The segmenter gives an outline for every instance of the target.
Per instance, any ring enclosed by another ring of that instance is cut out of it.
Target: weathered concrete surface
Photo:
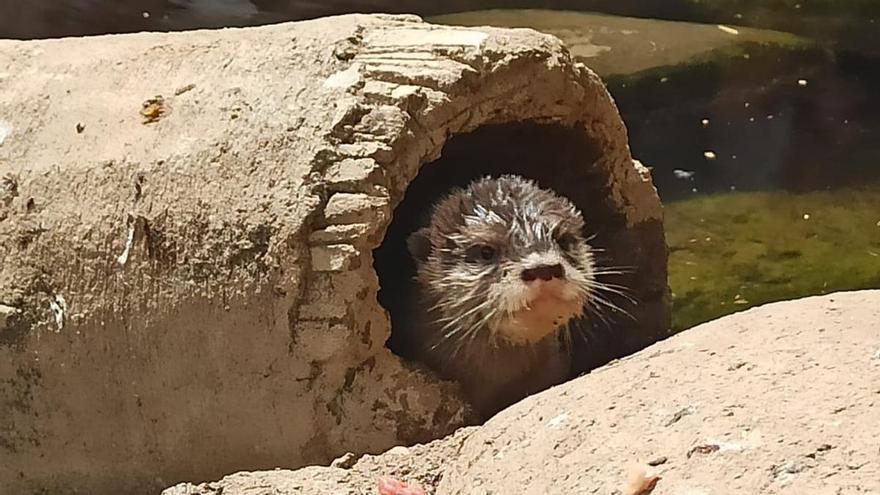
[[[652,494],[837,494],[880,493],[880,307],[880,290],[813,297],[754,308],[693,328],[592,373],[529,398],[500,413],[483,426],[462,429],[450,437],[425,445],[394,449],[380,456],[364,456],[350,468],[312,467],[296,471],[240,473],[200,486],[183,484],[165,490],[166,495],[240,495],[258,493],[330,495],[374,493],[378,476],[392,476],[423,487],[429,495],[543,493],[550,494],[623,493],[633,470],[650,463],[646,474],[662,477]]]
[[[631,160],[622,121],[597,75],[572,61],[558,39],[528,30],[470,29],[430,26],[412,17],[353,16],[251,29],[0,43],[0,296],[4,323],[0,334],[0,486],[11,493],[147,493],[182,480],[213,479],[229,472],[325,462],[345,451],[378,452],[393,445],[434,439],[473,419],[452,386],[403,365],[383,346],[390,332],[387,314],[378,306],[371,253],[383,237],[392,211],[421,164],[436,158],[448,136],[487,124],[526,121],[570,127],[596,144],[602,156],[591,169],[607,178],[607,200],[627,228],[653,224],[642,244],[654,253],[664,253],[660,205],[646,169]],[[665,307],[665,260],[655,257],[648,279],[657,294],[645,307]],[[621,333],[640,342],[657,338],[666,328],[661,311],[650,332]]]

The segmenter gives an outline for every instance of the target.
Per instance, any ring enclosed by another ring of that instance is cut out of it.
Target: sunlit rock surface
[[[247,495],[257,490],[294,494],[327,495],[376,493],[377,479],[388,475],[423,488],[428,495],[473,495],[535,493],[562,495],[594,493],[636,495],[628,481],[642,468],[647,476],[660,476],[653,494],[859,494],[880,492],[880,458],[877,454],[880,420],[880,290],[835,294],[767,305],[703,324],[580,378],[527,399],[503,411],[482,426],[465,429],[441,441],[362,458],[351,467],[312,467],[296,471],[241,472],[210,483],[183,484],[167,489],[162,495]]]

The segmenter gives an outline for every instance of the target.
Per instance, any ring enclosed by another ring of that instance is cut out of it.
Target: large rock
[[[259,493],[330,495],[374,493],[378,477],[393,476],[421,486],[433,495],[475,495],[527,493],[557,494],[616,493],[637,494],[630,484],[641,468],[648,477],[660,475],[654,494],[845,494],[880,493],[880,290],[829,295],[767,305],[701,325],[580,378],[531,397],[499,414],[482,426],[463,429],[446,439],[406,449],[399,447],[379,456],[365,456],[351,467],[312,467],[300,470],[233,474],[214,483],[176,485],[163,495],[241,495]]]
[[[182,480],[215,478],[229,472],[326,462],[344,452],[379,452],[395,444],[427,441],[475,420],[452,386],[403,363],[384,346],[390,334],[389,316],[377,302],[378,279],[372,258],[421,164],[436,159],[450,137],[464,133],[452,156],[516,154],[517,172],[538,174],[568,190],[606,237],[620,263],[634,268],[628,281],[639,305],[631,311],[637,322],[616,330],[610,346],[589,358],[597,363],[644,346],[667,334],[668,298],[661,208],[647,169],[632,160],[617,110],[597,75],[572,60],[558,39],[529,30],[469,29],[426,25],[415,17],[354,16],[251,29],[0,43],[0,322],[0,486],[11,493],[147,493]],[[478,166],[461,170],[435,164],[442,177],[482,171]],[[384,276],[398,272],[393,256]]]

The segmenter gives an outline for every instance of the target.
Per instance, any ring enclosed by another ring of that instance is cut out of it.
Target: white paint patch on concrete
[[[131,249],[133,245],[135,230],[135,222],[130,219],[128,226],[127,239],[122,253],[117,257],[117,261],[120,265],[124,266],[127,262],[129,258]]]
[[[63,329],[65,320],[65,314],[67,310],[67,305],[63,296],[57,293],[49,302],[51,311],[53,312],[54,318],[56,325],[56,332],[60,332]]]
[[[706,443],[708,445],[716,445],[719,447],[718,452],[741,452],[750,448],[750,445],[743,443],[724,442],[712,439],[708,439]]]
[[[11,124],[4,120],[0,119],[0,145],[2,145],[8,136],[10,136],[13,130],[13,128]]]
[[[569,413],[563,413],[553,418],[548,421],[546,426],[550,428],[554,428],[559,426],[563,424],[569,417]]]

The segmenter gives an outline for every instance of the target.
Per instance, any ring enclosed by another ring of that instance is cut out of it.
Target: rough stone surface
[[[646,242],[664,254],[660,204],[647,171],[633,163],[617,110],[596,74],[572,61],[559,39],[533,31],[431,26],[412,16],[356,15],[256,28],[21,42],[0,41],[0,303],[20,310],[6,322],[0,344],[0,486],[12,493],[149,493],[179,481],[216,478],[230,472],[325,463],[347,451],[361,453],[436,438],[474,420],[453,386],[405,366],[383,346],[390,332],[387,314],[377,303],[371,251],[381,243],[391,212],[422,164],[438,157],[447,137],[489,124],[527,121],[578,129],[603,152],[593,169],[607,178],[609,201],[627,226],[660,225]],[[665,288],[665,262],[650,279]],[[376,211],[355,199],[382,198]]]
[[[379,224],[384,223],[388,214],[388,198],[375,196],[359,193],[346,193],[340,192],[331,196],[324,210],[325,216],[328,222],[336,224],[362,223]]]
[[[531,397],[498,414],[483,426],[465,428],[442,440],[362,458],[349,469],[315,467],[294,471],[240,472],[208,485],[183,484],[165,490],[164,495],[249,495],[258,486],[265,493],[308,494],[371,494],[380,476],[391,476],[424,488],[429,495],[541,493],[551,494],[622,493],[633,472],[641,468],[661,478],[652,494],[880,494],[880,290],[834,294],[766,305],[695,327],[590,374]]]
[[[327,228],[313,232],[309,238],[309,242],[313,244],[332,244],[354,240],[364,236],[372,230],[370,224],[364,223],[352,223],[348,224],[329,225]]]
[[[338,245],[320,246],[311,249],[312,269],[319,272],[336,272],[347,271],[353,268],[359,254],[356,248],[350,245],[344,244],[336,244]]]

